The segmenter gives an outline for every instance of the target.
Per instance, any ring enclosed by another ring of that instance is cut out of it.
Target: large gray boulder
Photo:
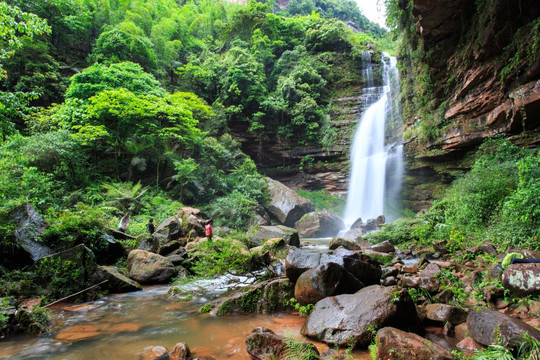
[[[374,331],[384,327],[390,326],[409,331],[418,331],[420,327],[420,321],[413,301],[406,290],[399,290],[396,286],[386,287],[378,285],[373,285],[362,289],[353,295],[341,295],[325,298],[316,304],[313,311],[306,320],[301,332],[302,334],[330,344],[335,344],[339,346],[348,346],[352,344],[356,347],[364,348],[368,346],[373,339]]]
[[[295,297],[301,305],[314,304],[325,297],[343,294],[352,294],[364,287],[362,283],[352,274],[336,263],[331,262],[322,264],[303,273],[298,279],[295,286]]]
[[[377,331],[377,359],[394,360],[408,359],[421,360],[454,360],[454,357],[451,352],[439,345],[416,334],[407,332],[391,327],[386,327]]]
[[[300,237],[305,238],[312,238],[331,237],[336,235],[341,230],[345,228],[345,224],[341,218],[334,214],[327,211],[320,212],[311,212],[304,215],[301,219],[297,221],[295,226],[299,233]]]
[[[81,284],[91,281],[92,278],[97,269],[96,261],[94,253],[83,244],[80,244],[72,248],[53,254],[47,256],[36,261],[34,266],[38,266],[42,261],[46,261],[50,259],[61,259],[62,263],[68,261],[74,264],[78,270],[79,280]]]
[[[93,282],[97,284],[103,281],[107,280],[107,282],[101,285],[100,288],[108,290],[111,293],[122,293],[143,290],[140,284],[118,271],[117,267],[111,266],[98,266],[96,273],[93,278]]]
[[[127,260],[127,266],[129,273],[129,278],[130,278],[140,283],[163,283],[169,280],[179,272],[169,259],[157,254],[142,250],[132,250],[129,254]]]
[[[512,348],[518,346],[522,341],[523,334],[528,333],[535,341],[540,341],[540,331],[518,319],[509,316],[496,311],[490,310],[486,308],[477,307],[472,309],[469,313],[467,320],[467,324],[470,336],[477,342],[483,345],[487,346],[491,344],[496,340],[502,341],[502,345]]]
[[[335,250],[339,248],[340,247],[342,247],[348,250],[361,250],[361,246],[357,242],[339,237],[333,237],[329,245],[329,250]]]
[[[525,296],[537,293],[540,293],[540,263],[518,263],[509,265],[502,275],[502,284],[505,289],[508,289],[517,296]]]
[[[256,226],[250,230],[249,237],[250,237],[251,245],[254,247],[259,246],[263,244],[269,239],[277,239],[275,238],[283,239],[287,245],[298,247],[300,246],[300,243],[298,233],[296,229],[281,225],[275,226]]]
[[[12,209],[8,214],[9,223],[14,226],[13,237],[13,246],[8,247],[12,254],[5,253],[2,257],[2,264],[11,268],[18,268],[26,265],[30,265],[39,259],[51,254],[53,251],[43,244],[41,240],[41,236],[47,226],[47,224],[30,204],[24,204]]]
[[[382,273],[380,266],[376,261],[365,255],[352,251],[346,249],[340,248],[329,254],[313,253],[300,249],[294,248],[290,248],[285,261],[286,275],[292,282],[296,282],[299,276],[306,271],[321,264],[332,262],[339,264],[352,274],[365,285],[379,284]]]
[[[281,223],[289,227],[294,227],[296,222],[302,218],[302,216],[310,212],[314,211],[314,206],[311,201],[298,195],[295,191],[287,187],[278,181],[268,178],[266,178],[271,196],[271,199],[267,210],[274,215]]]

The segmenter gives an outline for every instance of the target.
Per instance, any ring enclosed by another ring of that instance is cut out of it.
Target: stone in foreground
[[[319,340],[329,344],[335,344],[339,346],[348,346],[352,343],[355,347],[366,348],[373,339],[373,331],[385,327],[390,326],[409,331],[418,331],[420,327],[420,321],[413,301],[406,290],[399,290],[396,286],[386,287],[378,285],[373,285],[362,289],[353,295],[342,295],[325,298],[317,303],[313,311],[308,317],[301,331],[302,334]]]
[[[441,346],[416,334],[410,333],[391,327],[386,327],[377,331],[377,359],[382,360],[399,360],[403,359],[428,360],[450,360],[454,359],[453,354]]]

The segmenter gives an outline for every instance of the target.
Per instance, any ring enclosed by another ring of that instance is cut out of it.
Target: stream
[[[194,357],[211,356],[217,359],[231,359],[246,360],[250,359],[246,351],[245,340],[253,328],[260,326],[266,327],[281,335],[300,337],[299,332],[305,320],[296,314],[282,313],[267,315],[257,314],[215,317],[208,314],[201,314],[197,311],[201,305],[214,298],[227,287],[239,280],[228,277],[223,277],[216,281],[203,281],[187,284],[191,291],[199,289],[189,301],[182,301],[177,297],[168,295],[169,286],[153,286],[137,292],[107,296],[97,301],[80,304],[63,304],[52,309],[55,319],[51,333],[36,337],[27,335],[11,337],[0,341],[0,359],[20,360],[43,359],[73,360],[94,359],[139,359],[144,349],[150,346],[163,346],[170,351],[176,343],[183,342],[188,344]],[[355,351],[354,359],[369,359],[368,351]],[[321,352],[328,351],[328,346],[322,344],[316,344]]]

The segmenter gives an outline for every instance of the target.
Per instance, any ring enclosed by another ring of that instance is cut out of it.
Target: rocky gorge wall
[[[498,134],[521,146],[536,147],[540,142],[540,2],[532,0],[481,0],[473,2],[464,0],[396,0],[403,38],[399,58],[402,82],[402,102],[404,106],[405,138],[409,174],[406,182],[407,196],[417,208],[427,205],[439,188],[437,184],[448,183],[456,172],[465,170],[462,160],[486,138]]]

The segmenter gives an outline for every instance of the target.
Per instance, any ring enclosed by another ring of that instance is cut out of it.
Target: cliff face
[[[472,2],[464,0],[414,0],[409,5],[410,15],[409,22],[414,22],[414,35],[409,37],[408,42],[416,45],[417,57],[412,60],[412,67],[421,65],[431,82],[432,95],[427,107],[437,110],[437,122],[430,123],[440,128],[428,141],[410,141],[410,148],[442,149],[450,151],[468,149],[477,144],[485,137],[500,133],[511,135],[538,129],[540,124],[540,3],[535,0],[489,0]],[[530,145],[538,144],[538,138],[529,141]],[[408,69],[409,76],[416,71]],[[409,118],[409,128],[413,126]]]
[[[402,63],[402,101],[404,105],[406,150],[409,167],[409,176],[406,182],[409,200],[416,202],[416,209],[431,201],[433,188],[416,185],[452,181],[454,172],[464,170],[462,159],[467,152],[473,151],[484,138],[498,134],[507,137],[522,146],[538,146],[540,141],[540,3],[536,0],[478,0],[473,2],[465,0],[395,0],[401,14],[401,26],[405,37],[398,60]]]

